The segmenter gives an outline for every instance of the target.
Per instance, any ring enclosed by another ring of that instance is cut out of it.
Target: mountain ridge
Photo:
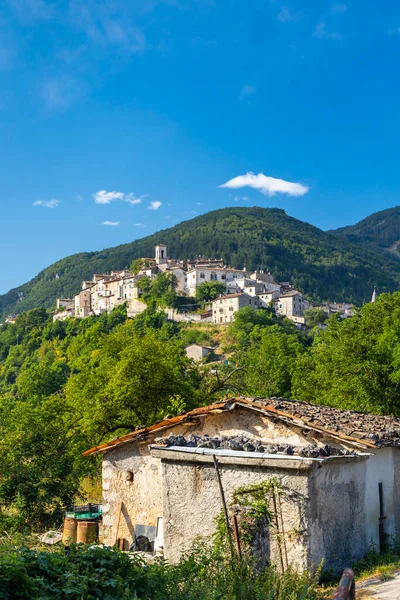
[[[283,209],[254,207],[224,208],[209,212],[129,243],[97,251],[78,253],[62,259],[44,269],[28,282],[0,296],[0,317],[13,313],[19,313],[34,307],[53,307],[57,297],[68,297],[78,292],[82,280],[90,279],[95,272],[107,272],[125,268],[133,259],[144,256],[153,256],[154,244],[165,243],[172,258],[192,259],[200,254],[209,258],[222,258],[232,267],[250,270],[263,268],[270,271],[278,280],[288,281],[305,292],[313,301],[330,300],[348,300],[359,304],[370,299],[374,285],[380,292],[400,289],[400,261],[371,244],[367,245],[349,240],[343,229],[326,232],[310,224],[287,215]],[[19,302],[20,292],[23,296]]]
[[[341,235],[353,243],[363,243],[375,249],[386,251],[394,255],[395,257],[400,258],[400,206],[396,206],[391,208],[371,214],[353,225],[343,227],[330,231],[336,235]]]

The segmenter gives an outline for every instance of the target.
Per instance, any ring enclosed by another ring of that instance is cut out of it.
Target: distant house
[[[216,298],[212,303],[212,315],[213,323],[220,324],[229,323],[233,321],[234,315],[237,311],[244,307],[248,306],[258,309],[260,306],[260,302],[257,296],[251,296],[246,293],[239,293],[237,294],[229,294]]]
[[[292,290],[280,295],[275,302],[275,310],[277,314],[290,318],[295,317],[300,317],[304,316],[304,311],[311,307],[313,305],[304,298],[302,294],[297,290]]]
[[[164,555],[168,561],[177,562],[199,536],[210,536],[215,530],[215,520],[223,511],[214,457],[218,460],[222,485],[227,505],[231,507],[236,491],[244,486],[261,486],[276,481],[281,489],[274,508],[276,520],[260,522],[253,542],[255,550],[262,544],[262,557],[284,567],[290,564],[299,569],[318,566],[324,559],[324,567],[330,570],[339,570],[363,556],[372,543],[383,549],[388,536],[400,536],[400,421],[392,417],[371,415],[278,398],[267,399],[238,397],[232,398],[173,417],[115,439],[86,451],[85,455],[103,454],[103,527],[105,544],[112,544],[118,536],[126,549],[133,543],[137,526],[155,527],[161,517],[164,524]]]
[[[199,361],[204,359],[213,349],[212,347],[199,345],[200,344],[192,344],[185,349],[186,356],[196,361]]]

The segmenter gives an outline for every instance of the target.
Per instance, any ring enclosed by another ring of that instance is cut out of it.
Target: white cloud
[[[53,199],[49,201],[39,200],[33,202],[33,206],[41,206],[52,209],[57,207],[60,203],[60,201],[55,199]]]
[[[242,87],[241,92],[239,98],[240,100],[244,100],[252,95],[256,92],[256,87],[248,84],[247,84]]]
[[[325,39],[323,38],[339,41],[343,40],[342,39],[342,37],[340,33],[336,31],[330,32],[327,29],[327,25],[325,20],[321,20],[314,29],[313,36],[319,39]]]
[[[245,187],[250,187],[259,191],[263,194],[269,196],[273,196],[278,193],[283,193],[292,196],[302,196],[308,192],[309,188],[303,184],[290,182],[284,180],[266,176],[262,173],[256,174],[249,172],[244,175],[238,176],[219,186],[220,188],[239,189]]]
[[[278,14],[277,19],[282,22],[285,23],[296,21],[300,19],[300,17],[299,13],[296,13],[292,11],[289,7],[285,6],[283,6]]]
[[[134,226],[137,227],[141,228],[145,227],[145,224],[141,223],[135,223]]]
[[[139,197],[135,197],[134,192],[126,194],[122,192],[112,191],[108,192],[105,190],[98,190],[93,196],[96,204],[109,204],[115,200],[120,200],[128,203],[132,205],[140,204],[144,196]]]
[[[161,207],[162,203],[159,201],[153,201],[148,205],[148,209],[156,211],[157,210]]]
[[[118,221],[104,221],[103,220],[102,225],[107,226],[119,226],[120,224],[120,222]]]
[[[337,3],[331,6],[330,13],[333,14],[343,13],[347,11],[348,8],[346,4],[341,3]]]

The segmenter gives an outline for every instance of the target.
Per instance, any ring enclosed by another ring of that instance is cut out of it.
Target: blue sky
[[[1,266],[0,293],[20,284],[57,259],[79,251],[99,249],[130,241],[210,210],[230,206],[278,206],[294,216],[326,229],[352,223],[375,211],[399,204],[400,184],[398,180],[400,113],[400,4],[394,1],[249,0],[5,0],[0,4],[0,82]]]

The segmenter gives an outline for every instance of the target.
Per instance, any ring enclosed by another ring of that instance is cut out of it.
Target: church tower
[[[155,254],[156,264],[159,265],[166,264],[167,262],[167,246],[163,244],[159,244],[155,246]]]
[[[371,302],[375,302],[377,297],[376,288],[375,286],[373,292],[371,300]]]

